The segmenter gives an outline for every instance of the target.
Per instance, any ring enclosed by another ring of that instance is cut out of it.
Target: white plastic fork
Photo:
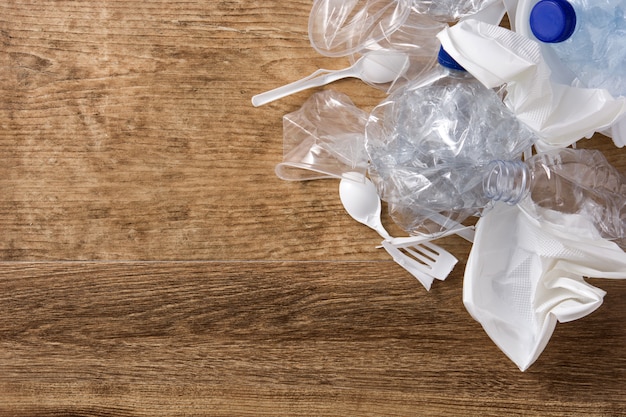
[[[420,236],[401,238],[393,238],[385,229],[380,221],[381,203],[376,189],[369,179],[364,178],[362,183],[342,178],[340,185],[340,198],[345,209],[352,218],[378,232],[384,240],[381,246],[392,256],[393,260],[409,272],[429,290],[435,278],[444,281],[458,261],[452,254],[437,245],[428,242],[434,238],[426,236]],[[459,227],[445,234],[460,233],[467,228],[459,224]]]
[[[421,282],[428,291],[430,289],[435,278],[439,280],[445,280],[459,260],[443,248],[431,242],[423,241],[418,244],[403,243],[405,244],[395,245],[389,241],[385,240],[381,244],[397,263],[409,272]]]

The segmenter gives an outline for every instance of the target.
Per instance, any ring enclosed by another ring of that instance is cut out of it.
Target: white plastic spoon
[[[433,269],[432,264],[440,264],[438,253],[446,251],[432,244],[432,252],[422,246],[422,242],[412,245],[409,249],[393,245],[389,243],[392,238],[382,224],[380,216],[381,212],[381,203],[376,188],[370,180],[365,178],[363,183],[344,179],[340,180],[340,199],[345,209],[352,218],[378,232],[380,236],[384,238],[383,247],[393,257],[394,261],[407,270],[429,290],[435,277],[432,273]],[[441,279],[445,279],[457,262],[456,258],[450,255],[450,260],[445,272],[440,268],[436,269]]]
[[[364,182],[360,182],[346,179],[341,179],[339,192],[341,202],[345,209],[352,218],[378,232],[380,236],[387,240],[392,244],[397,246],[407,244],[424,242],[432,239],[427,236],[391,237],[382,225],[381,218],[381,202],[375,186],[368,178],[363,178]],[[465,226],[460,223],[437,236],[438,238],[454,234],[456,234],[472,243],[474,239],[474,228],[470,226]],[[354,178],[362,178],[362,174],[358,173],[348,173]],[[438,219],[433,215],[430,216],[435,221],[440,221],[447,220],[440,215]]]
[[[382,224],[381,219],[381,202],[375,186],[369,179],[366,178],[364,183],[348,180],[341,180],[339,191],[340,199],[344,208],[352,218],[378,232],[381,237],[386,240],[392,240],[391,236],[386,230]]]
[[[252,99],[252,104],[257,107],[290,95],[310,88],[322,86],[333,82],[343,78],[353,77],[358,78],[366,82],[376,84],[383,84],[394,81],[399,77],[407,70],[409,63],[409,58],[407,54],[395,51],[372,51],[365,54],[350,67],[340,70],[331,70],[321,69],[302,79],[278,88],[256,95]]]
[[[381,202],[374,184],[368,178],[362,178],[363,182],[341,179],[339,192],[341,201],[345,209],[352,218],[378,232],[384,240],[382,245],[398,264],[408,271],[423,284],[429,290],[434,279],[444,280],[449,274],[457,262],[456,258],[444,249],[430,242],[434,238],[426,236],[419,236],[396,238],[391,237],[382,224],[380,216],[381,212]],[[461,235],[467,232],[471,232],[471,238],[474,232],[467,227],[460,224],[455,228],[438,237],[454,233]]]

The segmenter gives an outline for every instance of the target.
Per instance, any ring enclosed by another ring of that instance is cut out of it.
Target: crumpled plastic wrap
[[[355,106],[346,94],[330,90],[324,90],[313,95],[296,111],[283,116],[283,161],[276,166],[276,175],[283,180],[298,181],[331,178],[346,178],[362,182],[367,170],[367,157],[364,145],[364,129],[369,114]]]

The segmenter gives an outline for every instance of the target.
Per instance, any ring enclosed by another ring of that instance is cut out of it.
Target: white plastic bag
[[[505,354],[523,371],[535,362],[549,341],[557,322],[566,322],[582,318],[597,309],[602,303],[605,292],[589,284],[583,277],[600,278],[626,278],[626,254],[615,243],[602,239],[595,228],[582,216],[557,213],[559,223],[539,222],[526,213],[521,206],[511,206],[499,203],[477,223],[475,241],[468,260],[464,280],[463,301],[468,311],[482,326],[488,335]]]

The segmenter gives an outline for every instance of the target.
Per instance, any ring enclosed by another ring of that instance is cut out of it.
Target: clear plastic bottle
[[[624,176],[611,166],[601,152],[596,150],[579,150],[567,148],[550,151],[535,155],[527,161],[493,161],[481,168],[482,187],[485,197],[494,201],[502,201],[512,204],[520,204],[528,212],[541,220],[548,218],[553,222],[556,213],[581,215],[593,224],[601,236],[609,240],[613,240],[623,248],[626,247],[626,182]]]
[[[625,12],[626,8],[626,0],[539,0],[530,11],[529,22],[532,33],[539,41],[544,42],[559,59],[586,87],[607,89],[614,97],[626,95],[626,24]]]
[[[372,111],[366,125],[366,148],[370,159],[369,174],[394,221],[410,234],[426,233],[435,234],[445,232],[468,218],[479,214],[491,201],[484,194],[480,175],[482,166],[494,160],[517,160],[536,140],[535,134],[522,124],[504,104],[496,92],[487,88],[461,67],[442,49],[438,58],[440,65],[412,83],[392,94]]]

